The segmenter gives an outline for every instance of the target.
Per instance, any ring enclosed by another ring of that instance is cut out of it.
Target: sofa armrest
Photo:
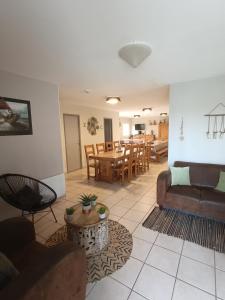
[[[157,179],[157,202],[160,207],[163,207],[163,203],[165,202],[166,198],[166,194],[168,189],[171,184],[171,174],[170,170],[168,170],[160,173]]]
[[[73,242],[64,242],[64,243],[48,249],[45,254],[37,258],[34,265],[30,266],[5,288],[0,293],[0,298],[6,300],[16,299],[19,300],[57,300],[66,299],[83,300],[85,299],[86,285],[87,280],[86,275],[86,259],[85,252],[81,249],[75,249]]]
[[[10,257],[10,256],[18,251],[34,240],[35,240],[35,230],[33,225],[30,221],[23,217],[15,217],[17,218],[12,218],[4,220],[0,222],[0,251],[4,253],[5,255]]]

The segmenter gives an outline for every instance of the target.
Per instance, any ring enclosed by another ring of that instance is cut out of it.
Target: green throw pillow
[[[6,286],[12,279],[19,275],[19,273],[12,263],[4,254],[0,252],[0,290]]]
[[[191,185],[190,182],[189,167],[170,167],[171,172],[172,182],[171,184],[172,186],[177,185]]]
[[[215,189],[222,192],[225,192],[225,172],[222,172],[221,170],[220,175],[219,181]]]

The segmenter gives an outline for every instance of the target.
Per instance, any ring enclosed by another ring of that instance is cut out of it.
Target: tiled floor
[[[51,214],[43,217],[36,224],[36,229],[38,240],[42,242],[64,223],[63,215],[66,207],[69,207],[78,201],[78,196],[82,193],[94,193],[98,195],[100,201],[106,204],[110,209],[110,215],[111,219],[115,220],[126,226],[133,236],[133,249],[130,258],[123,268],[97,283],[87,285],[87,300],[142,300],[146,299],[153,300],[214,300],[225,299],[225,254],[219,254],[212,250],[206,249],[192,243],[158,233],[145,228],[141,225],[143,221],[154,207],[156,198],[156,179],[160,171],[167,168],[167,163],[160,164],[152,164],[150,171],[145,174],[140,176],[128,185],[97,183],[92,180],[89,183],[86,179],[86,171],[82,170],[72,173],[67,176],[67,193],[65,198],[58,200],[54,207],[55,212],[59,222],[55,224]]]

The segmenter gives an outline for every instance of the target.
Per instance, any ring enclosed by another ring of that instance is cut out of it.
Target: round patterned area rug
[[[124,226],[119,223],[115,221],[109,220],[109,243],[106,248],[101,251],[98,255],[92,256],[87,256],[87,270],[88,282],[93,282],[102,279],[102,278],[111,274],[122,267],[126,262],[129,258],[132,250],[133,244],[132,236],[129,232]],[[63,241],[67,240],[67,233],[66,226],[63,226],[54,233],[46,242],[46,246],[51,247],[63,242]]]

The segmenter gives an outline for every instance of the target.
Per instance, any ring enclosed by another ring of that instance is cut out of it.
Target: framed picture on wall
[[[32,125],[31,114],[30,101],[16,99],[3,97],[0,96],[0,136],[17,135],[32,135]]]

